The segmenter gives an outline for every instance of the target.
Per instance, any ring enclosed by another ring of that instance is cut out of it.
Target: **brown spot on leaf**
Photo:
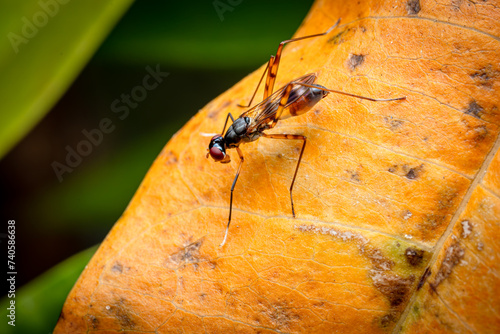
[[[417,266],[421,264],[425,253],[423,250],[412,247],[408,247],[405,251],[405,255],[406,259],[411,266]]]
[[[481,116],[484,110],[485,109],[476,102],[478,101],[472,100],[469,104],[465,111],[465,113],[473,116],[479,119],[481,119]]]
[[[493,69],[492,65],[488,63],[488,65],[471,74],[470,73],[470,77],[481,85],[487,88],[491,88],[494,82],[497,78],[499,74],[499,71]]]
[[[176,164],[178,162],[178,158],[174,153],[174,152],[170,150],[162,154],[165,156],[165,164],[168,165]]]
[[[374,285],[380,292],[386,296],[389,301],[392,308],[397,307],[405,302],[408,298],[409,293],[411,286],[415,279],[413,275],[411,275],[407,278],[404,278],[392,272],[385,271],[371,270],[371,276]]]
[[[346,171],[350,176],[350,180],[355,182],[360,183],[361,181],[360,177],[359,176],[359,172],[358,172],[354,170],[346,170]]]
[[[384,256],[380,250],[372,247],[368,247],[364,250],[372,264],[374,269],[379,270],[388,270],[392,269],[394,265],[393,261]]]
[[[87,320],[91,329],[97,329],[99,325],[99,319],[95,316],[91,314],[90,313],[87,317]]]
[[[183,266],[187,264],[197,264],[201,260],[199,251],[203,243],[204,237],[198,240],[187,245],[171,255],[170,256],[167,261],[167,267],[178,267]]]
[[[406,177],[408,179],[413,180],[418,178],[421,174],[424,169],[424,164],[420,164],[419,166],[411,167],[406,164],[402,164],[404,165],[395,165],[391,166],[388,170],[389,172],[397,175]]]
[[[384,116],[384,120],[388,125],[390,130],[394,132],[398,130],[404,125],[404,121],[395,119],[391,116],[386,116],[385,118]]]
[[[455,188],[447,188],[442,191],[441,191],[439,195],[440,195],[438,203],[438,210],[443,211],[447,211],[452,208],[454,207],[456,198],[458,197],[458,194]]]
[[[420,1],[418,0],[408,0],[406,4],[406,8],[408,16],[409,15],[417,15],[420,11],[421,10]]]
[[[123,330],[124,329],[132,329],[136,326],[134,322],[126,311],[122,308],[115,308],[115,315]]]
[[[464,247],[463,249],[458,242],[451,245],[446,249],[446,253],[434,280],[435,281],[429,284],[434,292],[442,282],[449,277],[452,272],[454,267],[458,264],[463,257],[465,253]]]
[[[486,140],[490,141],[493,140],[492,136],[487,126],[483,124],[480,124],[476,121],[471,121],[466,118],[461,120],[466,129],[464,136],[466,141],[470,146],[475,148]]]
[[[120,273],[120,275],[123,271],[123,266],[120,262],[116,261],[114,265],[112,266],[111,271],[116,273]]]
[[[126,300],[123,298],[118,299],[112,306],[105,306],[105,312],[116,319],[120,325],[122,330],[129,330],[133,329],[136,325],[126,308],[125,304]],[[90,317],[89,320],[93,320]]]
[[[428,213],[423,216],[421,221],[416,226],[422,234],[423,240],[434,239],[437,233],[441,233],[445,227],[446,223],[448,222],[453,211],[456,208],[460,193],[460,190],[454,187],[445,187],[440,190],[437,196],[434,200],[434,208]]]
[[[281,306],[275,306],[269,313],[269,319],[276,325],[278,329],[283,330],[284,330],[288,329],[291,321],[295,321],[300,320],[300,318],[297,314],[291,313],[293,312],[289,309]]]
[[[416,167],[410,168],[409,169],[407,173],[406,173],[405,177],[409,179],[416,179],[419,175],[423,168],[423,164],[420,165]]]
[[[412,168],[411,168],[407,174],[404,176],[409,179],[413,179],[417,178],[417,174],[416,169]]]
[[[397,318],[395,312],[391,312],[387,314],[381,317],[380,316],[379,322],[380,320],[380,326],[383,328],[387,328],[393,324],[396,323]]]
[[[360,54],[358,55],[354,54],[350,54],[350,55],[347,61],[347,66],[350,71],[354,71],[357,67],[363,64],[365,57],[365,55]]]
[[[428,235],[433,234],[435,230],[442,226],[442,224],[445,220],[447,216],[435,214],[426,214],[424,218],[422,223],[417,226],[424,234]]]
[[[480,143],[481,142],[489,135],[489,132],[486,126],[484,125],[480,125],[473,128],[473,134],[472,141],[476,144]]]

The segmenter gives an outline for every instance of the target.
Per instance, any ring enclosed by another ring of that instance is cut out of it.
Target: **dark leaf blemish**
[[[420,12],[421,8],[419,0],[409,0],[406,4],[407,15],[416,15]]]
[[[371,274],[374,286],[383,294],[386,296],[390,303],[391,307],[397,307],[405,302],[408,298],[409,291],[411,286],[414,281],[414,276],[410,275],[408,278],[404,278],[396,274],[385,271],[379,271],[373,270]]]
[[[488,65],[471,74],[470,73],[470,77],[478,83],[486,88],[491,88],[494,82],[498,76],[500,72],[500,71],[494,70],[491,64]]]
[[[437,287],[446,279],[450,276],[452,272],[454,267],[459,263],[464,256],[466,251],[462,248],[458,242],[451,245],[446,249],[446,253],[438,272],[436,275],[434,282],[430,283],[430,285],[433,291],[436,291]]]
[[[465,111],[465,113],[473,116],[479,119],[481,119],[481,116],[484,110],[484,108],[478,104],[475,100],[472,100]]]
[[[112,272],[118,273],[122,273],[123,271],[123,265],[119,262],[115,262],[115,263],[111,269]]]
[[[415,179],[419,176],[421,171],[423,168],[423,164],[420,165],[416,167],[410,168],[406,174],[405,177],[409,179]]]
[[[203,243],[204,237],[198,240],[187,245],[171,255],[170,256],[167,261],[167,267],[178,267],[183,266],[187,264],[192,264],[196,266],[201,260],[199,251]]]
[[[417,266],[421,264],[424,256],[424,251],[420,249],[417,249],[412,247],[408,247],[405,251],[405,256],[408,262],[411,266]]]
[[[360,54],[358,55],[354,54],[350,54],[350,55],[347,61],[347,66],[350,71],[353,71],[358,67],[363,64],[365,57],[365,55]]]

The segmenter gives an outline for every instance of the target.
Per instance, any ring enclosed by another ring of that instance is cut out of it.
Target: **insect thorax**
[[[233,123],[228,129],[224,137],[226,144],[229,148],[238,146],[242,140],[244,140],[245,135],[251,120],[249,117],[237,118]]]

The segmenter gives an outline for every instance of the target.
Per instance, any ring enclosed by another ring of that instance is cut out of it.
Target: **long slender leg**
[[[273,88],[270,89],[271,79],[271,69],[274,68],[274,67],[276,63],[276,55],[272,55],[270,58],[269,64],[269,68],[267,74],[266,80],[264,88],[264,92],[263,99],[264,100],[268,97],[273,93]],[[279,54],[278,61],[279,63],[280,56]]]
[[[228,123],[228,119],[231,118],[231,119],[234,124],[234,119],[232,115],[230,114],[232,113],[228,113],[228,115],[227,115],[223,129],[221,133],[222,136],[224,136],[224,132],[227,124]]]
[[[392,98],[390,99],[377,99],[348,93],[340,91],[331,90],[319,85],[309,84],[301,82],[293,81],[286,85],[283,91],[283,95],[280,100],[279,105],[273,120],[269,125],[269,129],[274,127],[280,118],[283,111],[289,99],[290,93],[295,85],[299,85],[318,89],[329,92],[337,93],[354,97],[365,99],[372,101],[379,102],[394,101],[399,100],[403,100],[407,97]],[[282,134],[268,134],[262,133],[262,136],[267,138],[274,139],[282,139],[303,140],[303,144],[294,174],[290,188],[290,193],[292,212],[294,218],[295,214],[294,207],[292,190],[293,192],[293,187],[300,164],[305,147],[306,143],[306,137],[302,135]]]
[[[247,106],[239,105],[242,107],[249,107],[254,98],[263,78],[267,72],[266,82],[265,84],[263,100],[270,96],[273,92],[274,85],[277,74],[283,48],[285,44],[294,42],[310,38],[326,35],[331,32],[334,28],[338,26],[340,18],[336,23],[325,32],[318,34],[310,35],[287,40],[281,42],[278,47],[276,54],[271,56],[270,60],[254,92],[250,101]]]
[[[277,74],[282,51],[285,44],[302,40],[321,36],[326,35],[332,31],[340,22],[340,18],[336,23],[325,32],[322,33],[305,36],[292,39],[283,41],[280,43],[277,51],[275,57],[273,64],[270,68],[268,74],[269,80],[269,84],[264,91],[269,95],[264,95],[264,99],[268,97],[273,91],[275,81]]]
[[[288,101],[291,92],[293,87],[298,83],[294,82],[291,82],[285,86],[282,97],[281,97],[278,108],[274,116],[274,118],[272,122],[269,126],[269,128],[273,128],[281,117],[281,116]]]
[[[294,205],[293,200],[293,195],[292,193],[294,184],[300,164],[306,144],[306,137],[302,135],[286,134],[267,134],[263,133],[262,136],[267,138],[274,139],[280,139],[297,140],[301,140],[304,142],[303,143],[294,174],[290,188],[290,193],[291,205],[293,217],[295,217]]]
[[[243,155],[241,151],[237,146],[236,149],[240,158],[240,161],[237,172],[234,179],[231,187],[230,202],[229,216],[224,238],[220,246],[221,247],[225,244],[227,237],[230,224],[231,220],[232,211],[233,193],[238,177],[239,176],[244,159]]]
[[[267,64],[265,69],[254,92],[250,100],[247,105],[239,104],[238,103],[238,107],[245,108],[251,107],[250,106],[252,102],[255,97],[259,87],[262,82],[263,78],[265,77],[266,73],[270,66],[272,66],[272,63],[274,59],[274,55],[273,57],[272,55],[268,63]],[[267,78],[266,81],[267,83]]]

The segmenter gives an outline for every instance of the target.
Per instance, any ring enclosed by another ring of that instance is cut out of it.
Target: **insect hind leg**
[[[300,153],[291,184],[289,189],[290,193],[291,204],[292,212],[293,217],[295,218],[295,214],[293,198],[293,188],[298,171],[301,161],[306,144],[307,139],[306,137],[302,135],[290,134],[267,134],[263,133],[262,136],[267,138],[274,139],[298,140],[300,140],[304,141],[303,142],[302,147]]]
[[[271,55],[270,59],[254,92],[248,104],[246,105],[239,104],[240,107],[249,107],[251,104],[256,94],[259,87],[263,80],[264,76],[266,76],[266,80],[265,84],[263,100],[269,97],[273,92],[274,86],[276,79],[277,75],[282,52],[283,48],[286,44],[306,39],[323,36],[328,34],[335,28],[339,25],[341,19],[338,19],[337,22],[326,31],[322,33],[304,36],[291,39],[283,41],[279,44],[277,51],[275,55]]]

